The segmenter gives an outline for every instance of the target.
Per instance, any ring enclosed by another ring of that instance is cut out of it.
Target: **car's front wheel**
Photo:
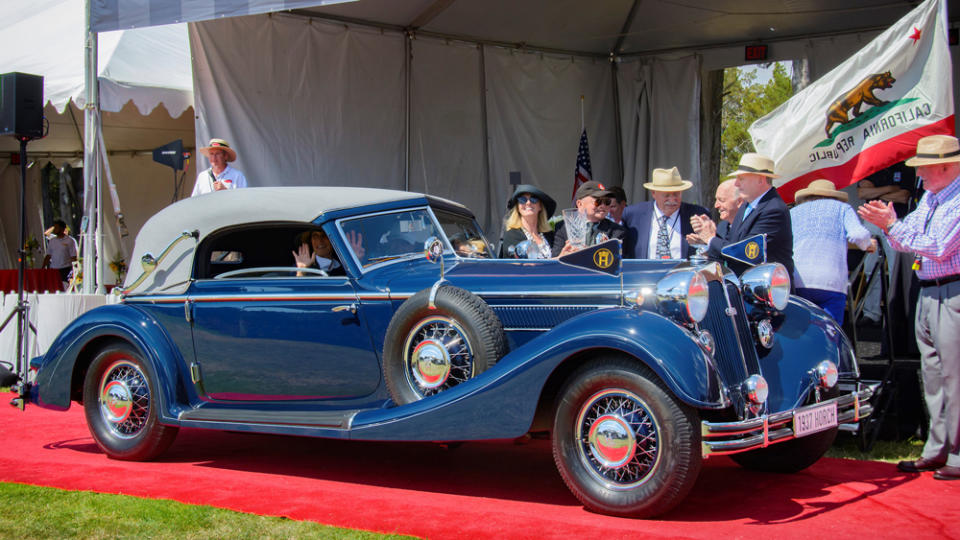
[[[607,514],[635,517],[650,517],[664,513],[683,500],[695,482],[702,463],[698,414],[673,396],[651,370],[635,360],[613,356],[596,359],[578,369],[563,387],[555,414],[553,434],[553,452],[556,464],[567,486],[586,507]]]
[[[112,459],[139,461],[152,459],[167,449],[175,438],[179,428],[160,424],[158,420],[157,388],[149,366],[131,345],[124,343],[115,343],[100,351],[89,367],[84,383],[83,396],[84,407],[87,423],[96,443]]]

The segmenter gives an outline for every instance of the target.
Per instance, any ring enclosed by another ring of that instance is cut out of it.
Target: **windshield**
[[[438,237],[442,236],[426,208],[406,211],[366,216],[341,221],[340,226],[355,258],[364,268],[382,262],[410,255],[419,255],[423,253],[426,240],[432,236]]]
[[[364,268],[398,258],[423,255],[426,241],[431,237],[446,238],[460,257],[489,258],[491,251],[477,223],[469,217],[442,210],[435,211],[436,222],[427,208],[411,210],[373,215],[341,220],[339,225],[356,260]]]
[[[476,221],[467,216],[462,215],[442,210],[435,210],[435,214],[445,234],[458,256],[473,258],[492,258],[492,252]]]

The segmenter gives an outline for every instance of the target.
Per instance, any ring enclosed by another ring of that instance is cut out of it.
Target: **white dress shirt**
[[[670,250],[672,259],[681,259],[681,239],[679,217],[680,219],[680,211],[679,209],[666,219],[666,223],[670,240]],[[657,258],[657,251],[660,217],[664,215],[655,202],[653,205],[654,210],[651,214],[652,221],[648,243],[648,258],[653,259]]]
[[[216,180],[225,183],[228,189],[238,189],[247,187],[247,182],[243,173],[239,170],[232,167],[228,164],[222,172],[216,176]],[[213,184],[212,171],[209,168],[199,173],[191,196],[195,196],[214,192]]]

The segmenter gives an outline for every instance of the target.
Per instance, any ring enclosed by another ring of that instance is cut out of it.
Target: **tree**
[[[785,65],[778,62],[773,64],[773,70],[770,79],[764,84],[757,83],[757,71],[748,71],[741,68],[729,68],[724,70],[724,84],[722,112],[720,181],[735,169],[742,154],[755,151],[752,141],[747,130],[752,123],[772,111],[793,95],[793,86]]]

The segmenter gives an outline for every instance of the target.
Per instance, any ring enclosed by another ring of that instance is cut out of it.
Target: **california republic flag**
[[[758,152],[774,159],[779,177],[775,182],[781,197],[790,202],[795,193],[817,178],[827,178],[841,188],[915,154],[916,140],[932,134],[954,134],[954,120],[951,60],[948,47],[945,0],[927,0],[853,56],[794,96],[775,110],[752,124],[748,131]]]

